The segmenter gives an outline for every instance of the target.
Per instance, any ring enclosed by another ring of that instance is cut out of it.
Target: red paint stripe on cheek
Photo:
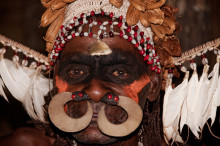
[[[57,76],[55,78],[56,80],[56,84],[55,84],[58,90],[58,93],[64,92],[68,91],[67,90],[68,85],[67,82],[64,81]]]
[[[125,96],[127,96],[134,100],[137,104],[138,102],[138,94],[142,89],[145,85],[147,85],[150,81],[149,77],[146,75],[144,75],[144,76],[140,78],[141,79],[135,81],[131,84],[129,86],[125,86],[123,90],[124,90]]]

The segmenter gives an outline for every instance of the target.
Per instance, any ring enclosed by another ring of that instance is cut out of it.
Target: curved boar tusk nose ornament
[[[72,93],[68,92],[62,92],[64,93],[60,93],[54,96],[50,102],[48,109],[49,116],[53,124],[58,128],[63,131],[68,132],[77,132],[84,129],[90,124],[93,114],[91,103],[87,101],[87,106],[88,108],[86,114],[81,117],[76,119],[74,118],[69,117],[65,112],[64,110],[64,106],[67,102],[72,100]]]
[[[106,117],[105,112],[104,110],[105,106],[103,106],[98,114],[98,121],[97,121],[99,129],[105,134],[110,136],[121,137],[128,135],[138,128],[141,122],[143,117],[143,113],[141,108],[140,107],[135,101],[128,97],[123,96],[119,96],[119,101],[117,105],[122,107],[127,113],[128,114],[128,118],[124,123],[120,124],[112,124],[111,121],[110,123]]]

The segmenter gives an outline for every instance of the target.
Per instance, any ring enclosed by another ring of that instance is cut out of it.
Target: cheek
[[[128,86],[126,86],[122,89],[124,90],[124,94],[132,99],[137,103],[138,103],[138,94],[142,89],[143,88],[147,85],[150,81],[149,77],[146,75],[144,75],[144,76],[140,78],[141,79],[135,81],[131,84]]]
[[[58,90],[58,94],[59,93],[67,91],[68,86],[67,82],[66,82],[61,79],[59,79],[61,78],[57,76],[55,77],[56,83],[57,84],[55,84]]]

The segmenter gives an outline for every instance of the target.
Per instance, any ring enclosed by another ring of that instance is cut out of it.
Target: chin
[[[119,139],[114,137],[110,137],[102,133],[99,129],[96,123],[91,123],[88,127],[80,132],[72,134],[75,139],[79,142],[85,144],[109,144],[117,142]]]

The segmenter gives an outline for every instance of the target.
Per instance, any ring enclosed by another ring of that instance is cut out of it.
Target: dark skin
[[[77,37],[69,41],[66,45],[55,67],[54,83],[59,92],[68,92],[83,91],[87,93],[90,97],[94,113],[91,124],[87,128],[80,132],[71,134],[81,143],[117,145],[125,146],[130,145],[137,145],[138,141],[137,130],[125,138],[117,138],[108,136],[102,133],[98,128],[96,123],[97,119],[97,114],[104,103],[100,102],[101,98],[108,92],[112,92],[118,95],[126,96],[130,97],[131,93],[138,97],[137,101],[146,101],[142,98],[147,98],[151,101],[156,99],[160,90],[160,74],[148,72],[146,64],[136,48],[126,40],[116,36],[112,38],[104,38],[102,41],[106,43],[111,49],[113,53],[109,55],[99,56],[90,56],[89,49],[97,40],[97,39],[86,37]],[[52,138],[45,135],[45,132],[32,128],[22,128],[15,131],[13,134],[0,139],[0,145],[51,145],[54,143],[55,139]],[[105,111],[106,115],[110,122],[115,123],[123,123],[126,119],[127,115],[121,107],[106,105]],[[71,102],[67,104],[67,115],[74,117],[79,117],[86,112],[85,102],[75,103]],[[139,88],[134,91],[128,91],[131,85],[135,86],[137,82]],[[138,96],[140,92],[145,86],[149,86],[145,92],[144,96]],[[93,31],[97,31],[96,27]]]

